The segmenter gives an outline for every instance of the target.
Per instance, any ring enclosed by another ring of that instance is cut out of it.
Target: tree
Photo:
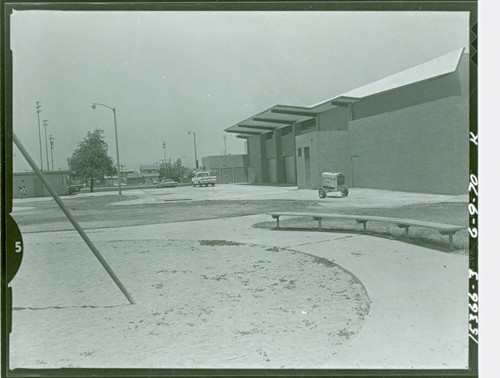
[[[160,179],[170,178],[176,181],[180,182],[183,173],[185,169],[182,165],[182,160],[183,159],[179,158],[174,161],[169,160],[161,163],[160,166]]]
[[[68,160],[68,165],[73,176],[84,181],[90,180],[90,191],[93,192],[94,180],[103,180],[104,176],[116,174],[116,169],[114,167],[112,158],[108,156],[108,144],[104,141],[103,130],[96,129],[92,132],[88,132],[83,141],[78,143],[78,146]]]

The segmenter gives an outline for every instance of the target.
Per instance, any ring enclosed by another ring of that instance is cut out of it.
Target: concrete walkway
[[[102,230],[89,230],[88,234],[94,242],[116,240],[138,240],[162,237],[180,240],[219,239],[286,248],[311,254],[329,259],[351,272],[363,283],[371,300],[371,310],[360,333],[353,338],[343,351],[336,355],[321,368],[382,368],[461,369],[467,367],[468,355],[467,349],[468,341],[467,327],[468,257],[436,251],[396,241],[361,235],[314,232],[301,232],[258,229],[252,227],[255,223],[273,220],[264,214],[244,217],[113,228]],[[55,239],[54,233],[26,234],[26,242],[42,242]],[[57,232],[57,241],[75,240],[76,232]]]

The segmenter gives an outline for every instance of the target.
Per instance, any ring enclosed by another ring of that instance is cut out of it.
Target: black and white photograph
[[[355,5],[348,3],[221,4],[147,3],[12,4],[5,13],[9,34],[4,38],[7,103],[2,145],[3,214],[7,224],[5,286],[2,291],[6,319],[2,355],[7,373],[50,375],[92,372],[106,376],[128,371],[151,376],[181,371],[261,373],[298,372],[383,371],[389,374],[424,370],[437,376],[445,374],[477,375],[478,307],[477,40],[477,2],[402,5],[377,1]]]

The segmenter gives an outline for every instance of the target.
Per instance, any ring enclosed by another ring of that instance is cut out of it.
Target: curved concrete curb
[[[328,367],[343,368],[424,368],[428,369],[455,368],[466,368],[468,359],[467,310],[467,298],[468,282],[467,278],[468,260],[466,256],[452,255],[406,244],[399,242],[365,236],[351,237],[302,247],[303,250],[332,260],[357,276],[364,284],[372,301],[370,312],[361,331],[342,352],[335,355]]]

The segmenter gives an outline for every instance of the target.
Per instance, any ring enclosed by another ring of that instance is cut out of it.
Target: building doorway
[[[307,188],[311,188],[311,179],[310,160],[310,147],[304,147],[304,153],[305,181],[305,187]]]

